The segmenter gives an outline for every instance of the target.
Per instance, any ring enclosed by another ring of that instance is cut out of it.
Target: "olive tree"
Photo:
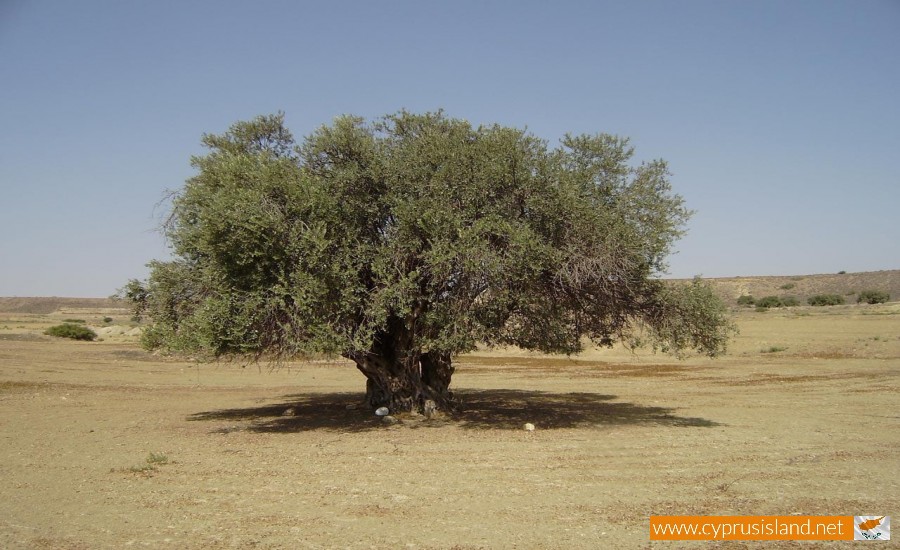
[[[619,340],[641,340],[669,353],[694,350],[712,356],[723,353],[732,328],[723,305],[700,280],[679,285],[659,279],[673,243],[682,233],[690,214],[680,196],[673,194],[665,161],[633,162],[628,139],[607,134],[566,136],[556,148],[524,130],[498,125],[478,126],[438,113],[415,114],[403,111],[371,122],[352,116],[341,117],[296,143],[279,113],[234,124],[225,134],[202,136],[208,153],[191,159],[196,173],[174,197],[165,231],[175,259],[152,263],[147,281],[130,281],[124,293],[151,322],[143,341],[147,347],[214,357],[239,355],[268,360],[316,354],[338,354],[352,361],[367,380],[367,403],[402,411],[453,407],[450,386],[454,356],[480,346],[513,346],[550,353],[575,354],[587,343],[608,346]]]

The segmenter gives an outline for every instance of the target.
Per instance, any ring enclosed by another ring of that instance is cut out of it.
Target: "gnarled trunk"
[[[386,407],[393,413],[408,412],[418,412],[430,415],[434,410],[450,411],[454,408],[453,395],[449,388],[454,369],[449,352],[423,352],[415,349],[410,333],[394,324],[394,330],[386,331],[378,335],[376,342],[370,350],[349,352],[345,355],[356,363],[357,367],[367,378],[366,391],[366,403],[373,408]]]
[[[380,407],[387,407],[392,413],[409,412],[413,411],[430,415],[434,410],[451,411],[454,406],[453,395],[449,388],[453,371],[449,354],[433,352],[413,355],[397,360],[360,352],[349,355],[357,363],[357,367],[366,377],[366,403],[374,409]]]

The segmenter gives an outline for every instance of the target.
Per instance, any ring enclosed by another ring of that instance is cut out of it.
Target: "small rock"
[[[535,430],[535,425],[531,423],[525,423],[523,429],[530,432]]]
[[[395,424],[399,422],[399,421],[396,417],[388,415],[386,415],[382,417],[382,421],[387,424]]]
[[[390,411],[387,407],[378,407],[380,408],[376,409],[375,413],[377,416],[381,416],[383,417],[389,415]]]
[[[358,405],[356,404],[349,404],[346,406],[346,410],[356,410],[358,409]]]
[[[291,407],[287,409],[282,413],[282,416],[287,417],[292,417],[296,415],[296,411],[294,407]]]

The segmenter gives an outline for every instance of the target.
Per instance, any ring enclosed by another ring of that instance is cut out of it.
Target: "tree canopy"
[[[451,406],[452,357],[481,345],[510,345],[541,352],[574,354],[588,342],[606,346],[638,337],[667,352],[692,350],[712,356],[723,353],[732,328],[721,303],[700,280],[680,285],[660,280],[673,243],[681,236],[690,214],[682,198],[672,191],[667,163],[659,159],[635,164],[628,139],[606,134],[566,136],[556,148],[524,130],[497,125],[479,126],[438,113],[415,114],[403,111],[372,122],[343,115],[297,143],[279,113],[236,123],[224,134],[202,136],[209,153],[191,159],[196,173],[175,196],[165,229],[175,260],[152,262],[148,281],[131,281],[124,292],[152,322],[143,339],[147,347],[214,356],[237,354],[273,358],[313,354],[339,354],[352,360],[366,377],[369,404],[404,410]]]

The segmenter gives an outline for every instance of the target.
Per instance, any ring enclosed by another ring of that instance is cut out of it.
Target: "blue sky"
[[[900,268],[900,7],[897,0],[479,2],[126,1],[0,0],[0,296],[107,296],[130,278],[146,276],[146,261],[168,256],[163,238],[154,231],[165,211],[154,208],[168,189],[178,189],[191,174],[189,156],[201,153],[200,134],[223,132],[232,122],[281,110],[298,138],[345,112],[373,118],[405,108],[416,112],[444,108],[450,116],[524,127],[554,144],[565,133],[607,132],[630,136],[638,159],[665,158],[670,164],[675,189],[696,213],[670,261],[672,276],[786,275]]]

